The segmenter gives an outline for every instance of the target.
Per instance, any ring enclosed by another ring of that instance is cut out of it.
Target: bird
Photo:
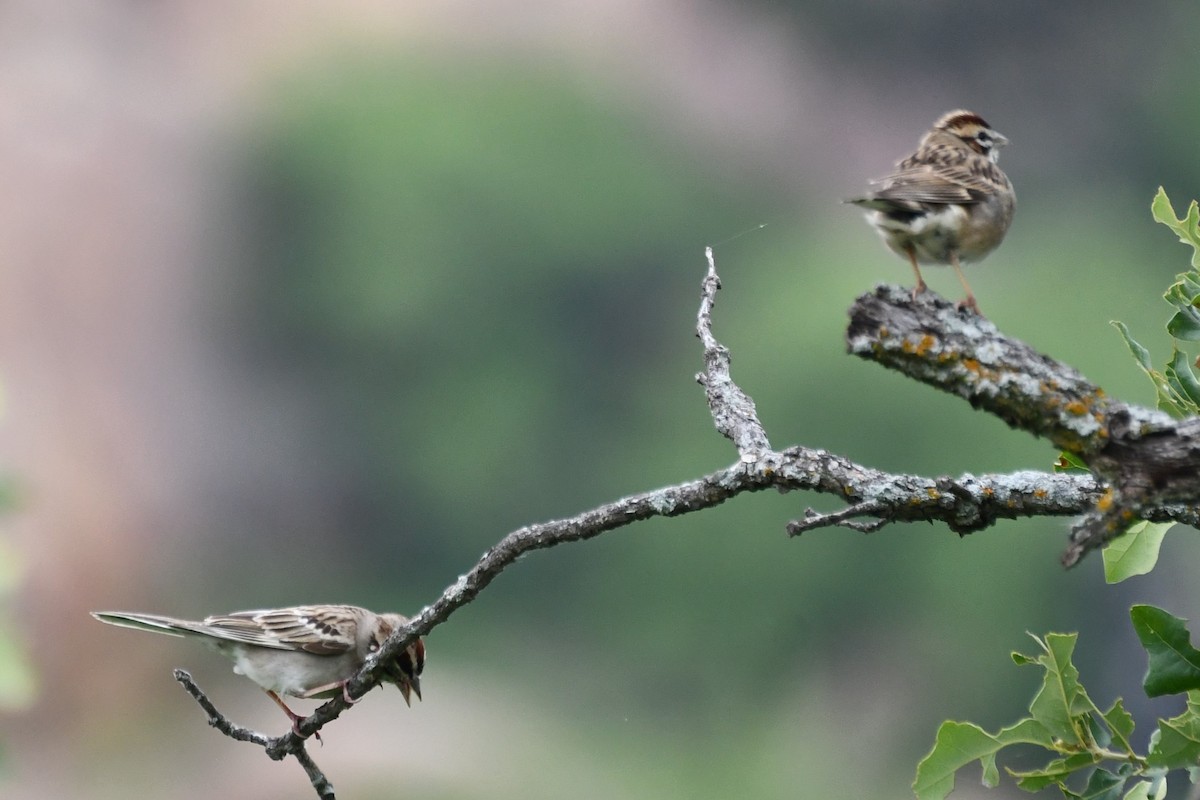
[[[865,209],[867,218],[893,252],[909,260],[917,281],[912,298],[927,290],[918,264],[950,264],[954,269],[967,295],[958,305],[980,314],[978,304],[963,274],[960,263],[981,261],[1001,243],[1011,224],[1017,201],[1012,184],[997,164],[999,151],[1009,141],[976,113],[960,109],[943,114],[922,137],[915,152],[897,163],[896,172],[872,183],[874,188],[866,195],[844,201]]]
[[[151,614],[116,611],[92,611],[91,616],[110,625],[199,640],[233,660],[235,673],[246,676],[260,686],[287,714],[297,735],[302,716],[292,711],[279,695],[283,694],[308,699],[330,698],[340,691],[347,702],[358,702],[350,697],[346,688],[370,654],[378,650],[389,635],[410,621],[403,615],[391,613],[378,614],[353,605],[306,605],[275,609],[240,611],[193,621]],[[412,694],[421,699],[419,678],[425,665],[425,644],[419,637],[385,667],[384,680],[396,684],[408,705]]]

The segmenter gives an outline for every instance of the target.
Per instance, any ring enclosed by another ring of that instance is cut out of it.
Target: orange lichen
[[[941,496],[940,492],[934,487],[927,487],[926,493],[931,499],[938,500]]]
[[[916,348],[916,354],[920,357],[925,357],[928,351],[937,344],[937,340],[932,336],[927,334],[922,337]]]
[[[1102,512],[1107,512],[1112,507],[1114,500],[1113,490],[1110,488],[1105,491],[1096,504],[1097,509]]]

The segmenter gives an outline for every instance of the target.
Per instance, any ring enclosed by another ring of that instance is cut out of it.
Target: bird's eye
[[[981,147],[986,150],[990,148],[993,144],[993,137],[986,131],[981,131],[976,134],[976,140]]]

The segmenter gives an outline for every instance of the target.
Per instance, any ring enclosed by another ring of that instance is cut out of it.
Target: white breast
[[[913,250],[919,263],[949,264],[951,250],[958,249],[960,233],[968,223],[968,214],[964,207],[952,203],[902,221],[889,216],[883,212],[873,210],[867,213],[868,220],[880,233],[888,247],[902,257],[906,257],[909,249]],[[969,260],[973,257],[965,253],[959,253],[964,260]]]

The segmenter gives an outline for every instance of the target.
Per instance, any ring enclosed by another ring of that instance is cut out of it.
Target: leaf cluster
[[[1155,388],[1158,408],[1179,418],[1200,413],[1200,381],[1194,371],[1195,365],[1181,343],[1200,341],[1200,208],[1195,200],[1191,202],[1185,217],[1179,218],[1164,190],[1160,187],[1151,205],[1154,219],[1170,228],[1183,243],[1193,247],[1191,269],[1178,275],[1164,295],[1164,299],[1176,310],[1165,327],[1173,342],[1172,358],[1162,370],[1155,368],[1148,350],[1134,339],[1125,324],[1119,321],[1111,323],[1119,330],[1136,362],[1150,379]]]
[[[1029,715],[993,734],[972,723],[948,721],[940,725],[932,751],[919,763],[913,787],[919,800],[942,800],[952,791],[957,770],[977,760],[982,764],[984,785],[994,787],[1000,781],[996,758],[1002,749],[1016,745],[1031,745],[1048,751],[1052,756],[1042,767],[1023,771],[1005,769],[1023,790],[1034,792],[1054,785],[1064,797],[1094,800],[1161,800],[1166,794],[1166,775],[1172,770],[1187,769],[1194,783],[1200,776],[1200,651],[1192,647],[1185,621],[1151,605],[1135,605],[1131,610],[1132,623],[1150,662],[1142,687],[1149,697],[1185,693],[1186,709],[1176,717],[1160,720],[1143,754],[1131,745],[1135,723],[1119,698],[1104,711],[1089,696],[1072,661],[1077,634],[1048,633],[1043,639],[1031,634],[1040,652],[1031,655],[1015,652],[1011,655],[1017,665],[1039,667],[1044,671],[1041,685],[1029,706]]]

